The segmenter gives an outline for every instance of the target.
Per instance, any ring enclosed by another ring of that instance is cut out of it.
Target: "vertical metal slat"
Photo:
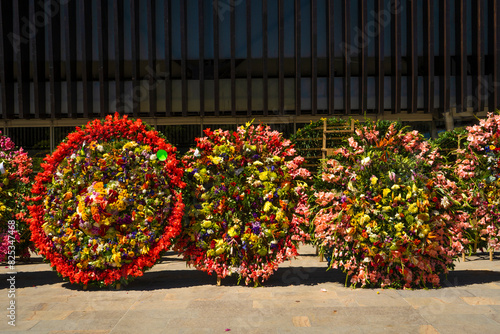
[[[392,70],[391,77],[392,75],[391,86],[392,104],[391,109],[393,114],[401,112],[401,27],[401,10],[395,10],[392,14],[392,28],[391,32],[392,40]],[[400,5],[399,0],[392,0],[393,8],[399,8]]]
[[[130,3],[131,29],[131,47],[132,69],[132,108],[133,116],[135,117],[139,116],[141,103],[140,97],[136,97],[136,92],[140,91],[140,39],[139,41],[140,35],[140,21],[139,4],[139,0],[131,0]]]
[[[360,71],[359,90],[359,102],[360,114],[366,113],[367,109],[367,66],[368,50],[368,46],[366,42],[361,44],[359,67]],[[366,36],[367,16],[367,5],[366,0],[359,0],[359,21],[361,28],[361,32],[362,36]]]
[[[188,106],[188,93],[187,70],[187,0],[181,0],[180,9],[181,9],[180,16],[181,32],[180,30],[181,42],[181,79],[182,95],[181,99],[182,103],[182,116],[185,117],[187,116]]]
[[[80,12],[83,18],[83,26],[81,40],[82,38],[82,75],[83,97],[83,115],[85,118],[89,118],[93,117],[93,85],[92,62],[92,16],[91,1],[80,1]]]
[[[124,84],[124,25],[123,21],[124,11],[123,2],[120,0],[113,0],[114,20],[114,37],[115,77],[115,86],[116,110],[123,110]]]
[[[311,0],[311,73],[312,71],[311,80],[311,109],[312,115],[316,115],[317,111],[317,102],[318,98],[317,89],[317,4],[316,0]]]
[[[76,55],[76,45],[77,41],[76,32],[76,1],[69,1],[64,7],[64,25],[65,49],[66,60],[65,58],[66,69],[67,104],[68,112],[69,117],[77,118],[77,93],[76,82],[77,78]]]
[[[279,90],[278,95],[279,103],[278,110],[280,115],[284,115],[284,5],[283,0],[279,0],[278,5],[278,9],[279,13],[278,22],[279,47],[279,70],[278,68],[279,74]]]
[[[440,7],[441,25],[440,30],[441,38],[440,45],[441,63],[443,73],[442,74],[440,92],[440,100],[441,110],[444,114],[450,111],[450,73],[449,66],[450,62],[449,45],[449,35],[450,33],[449,28],[450,24],[449,15],[449,5],[448,0],[442,0],[440,3]]]
[[[165,68],[166,73],[165,84],[165,116],[170,117],[172,113],[172,91],[171,68],[171,61],[172,55],[171,45],[172,41],[171,34],[171,6],[170,1],[166,1],[164,5],[164,19],[165,41]]]
[[[425,60],[425,71],[424,92],[424,103],[425,107],[424,109],[426,113],[434,113],[434,43],[434,19],[433,0],[426,0],[424,4],[424,38]]]
[[[46,110],[46,96],[45,73],[45,27],[39,27],[37,32],[30,41],[32,42],[30,46],[32,55],[33,73],[34,97],[35,114],[35,118],[45,118]],[[35,13],[39,12],[42,8],[36,0],[30,0],[30,21],[34,23],[35,17]]]
[[[351,44],[351,40],[350,33],[351,29],[350,16],[350,0],[343,0],[342,4],[343,16],[343,42],[344,46],[343,50],[344,76],[343,80],[344,90],[344,114],[348,115],[351,114],[351,57],[348,46]]]
[[[230,5],[231,9],[230,14],[230,54],[231,60],[230,58],[231,92],[231,115],[236,117],[236,74],[235,43],[235,4],[234,0],[230,0]]]
[[[204,57],[204,41],[205,43],[204,34],[204,9],[203,0],[198,0],[198,7],[199,13],[198,17],[199,25],[199,81],[199,88],[200,92],[199,97],[200,97],[199,102],[200,116],[204,117],[205,111],[205,93],[204,70],[205,72],[204,65],[205,62]]]
[[[215,115],[219,116],[220,111],[219,90],[219,0],[214,0],[213,20],[214,40],[214,99],[214,103]]]
[[[489,46],[490,53],[492,56],[492,74],[489,81],[489,103],[488,108],[490,112],[496,111],[500,106],[500,93],[498,85],[500,81],[500,26],[498,21],[500,13],[500,3],[496,0],[490,0],[489,5],[489,12],[490,16],[489,21],[489,26],[493,28],[489,30],[490,41]]]
[[[384,112],[384,98],[385,91],[384,89],[385,85],[384,52],[384,27],[383,20],[384,0],[377,0],[376,6],[376,10],[378,19],[377,25],[378,33],[376,37],[376,65],[377,81],[375,86],[376,92],[376,105],[377,113],[381,116]]]
[[[263,112],[266,117],[268,114],[268,9],[267,0],[262,0],[262,29],[263,37],[262,41],[263,45],[263,54],[262,58],[263,66],[262,72],[263,82]]]
[[[334,97],[335,93],[334,86],[335,71],[334,62],[334,52],[335,48],[334,37],[334,5],[332,1],[326,0],[327,4],[327,14],[328,30],[327,28],[328,57],[328,112],[330,115],[334,113]]]
[[[98,43],[99,65],[99,75],[100,109],[100,116],[105,117],[109,112],[109,92],[108,69],[108,12],[107,1],[99,0],[97,9],[98,13]]]
[[[466,40],[467,36],[466,25],[467,19],[465,11],[465,3],[461,0],[455,0],[455,12],[456,34],[456,58],[458,58],[458,67],[456,83],[456,98],[457,112],[465,112],[467,105],[467,56],[466,47],[467,45]]]
[[[25,41],[26,37],[21,30],[21,19],[26,13],[28,8],[29,11],[28,2],[14,1],[14,11],[13,15],[14,19],[14,27],[13,31],[15,36],[19,36],[21,42],[14,46],[14,51],[17,68],[18,98],[18,102],[19,118],[29,118],[30,114],[30,72],[29,45],[28,41]]]
[[[417,16],[416,1],[408,0],[407,20],[408,24],[407,31],[407,39],[408,43],[407,56],[409,59],[408,71],[407,76],[408,81],[407,88],[407,105],[408,113],[417,113],[418,83],[418,51]]]
[[[252,40],[251,8],[251,0],[246,0],[246,19],[247,53],[247,82],[246,80],[247,86],[247,116],[250,116],[252,113],[252,55],[251,50]]]
[[[297,116],[301,116],[301,0],[295,0],[295,12],[294,17],[295,21],[294,25],[295,35],[295,88],[295,112]]]
[[[50,84],[49,89],[51,118],[58,119],[61,117],[61,62],[60,31],[60,12],[59,12],[48,19],[48,34],[49,78]]]

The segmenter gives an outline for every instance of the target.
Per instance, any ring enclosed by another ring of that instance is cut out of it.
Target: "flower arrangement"
[[[185,185],[182,180],[183,172],[176,157],[176,149],[157,133],[138,120],[132,120],[115,114],[103,120],[95,120],[69,134],[42,166],[45,170],[37,175],[33,190],[35,205],[30,206],[32,236],[39,251],[61,275],[73,283],[90,284],[102,286],[126,283],[128,279],[142,275],[144,271],[156,263],[162,252],[170,247],[173,239],[180,234],[184,206],[180,190]]]
[[[331,258],[330,267],[344,269],[353,286],[359,284],[364,287],[388,287],[401,288],[424,287],[430,284],[439,285],[439,275],[453,268],[453,261],[461,247],[461,243],[452,241],[454,209],[458,204],[449,193],[456,185],[434,169],[439,154],[417,131],[397,130],[398,124],[392,123],[387,127],[368,121],[364,126],[356,123],[356,135],[348,139],[349,146],[337,150],[334,158],[327,160],[318,175],[312,200],[316,241],[321,251]]]
[[[32,160],[22,148],[16,150],[14,142],[8,137],[2,136],[0,131],[0,261],[5,261],[9,245],[14,245],[15,249],[14,253],[22,259],[30,259],[30,249],[33,250],[33,245],[30,239],[30,232],[27,221],[26,207],[26,203],[29,198],[30,186],[32,174]],[[9,221],[14,222],[15,230],[9,229],[8,224]],[[13,235],[11,239],[12,243],[9,240],[9,235]]]
[[[479,124],[468,128],[467,145],[456,151],[457,159],[455,164],[450,168],[460,186],[464,210],[469,215],[469,223],[463,236],[469,244],[470,251],[474,252],[478,249],[500,249],[500,226],[499,222],[500,216],[500,198],[499,194],[500,190],[500,114],[489,114],[487,118],[480,120]]]
[[[197,269],[216,274],[220,279],[235,273],[248,284],[252,281],[257,285],[268,278],[278,267],[281,262],[297,255],[296,247],[299,240],[307,238],[308,211],[306,189],[307,185],[303,180],[310,177],[309,171],[299,167],[305,159],[295,155],[295,151],[288,140],[283,139],[280,133],[262,125],[255,126],[248,123],[232,133],[220,130],[205,130],[206,137],[197,138],[196,149],[191,149],[184,157],[188,187],[191,193],[191,206],[190,213],[186,218],[186,225],[178,245],[178,249],[190,265],[194,265]]]

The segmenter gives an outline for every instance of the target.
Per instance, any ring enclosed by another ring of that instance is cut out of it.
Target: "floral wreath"
[[[383,131],[378,127],[379,123],[368,122],[363,126],[357,125],[356,135],[348,139],[349,146],[337,150],[334,157],[325,162],[315,185],[316,191],[312,200],[316,242],[330,261],[329,266],[343,269],[353,285],[402,288],[424,287],[428,284],[439,285],[439,274],[448,272],[453,266],[453,261],[462,246],[460,242],[451,240],[454,229],[454,209],[458,204],[449,193],[456,186],[435,169],[439,153],[416,131],[396,130],[397,125],[393,123]]]
[[[72,283],[91,284],[102,286],[126,283],[131,278],[139,276],[158,261],[162,252],[170,247],[173,239],[180,234],[184,206],[180,189],[186,186],[182,180],[183,172],[176,157],[176,148],[172,146],[157,132],[138,120],[122,118],[116,113],[113,118],[110,114],[103,120],[94,120],[70,134],[42,164],[43,171],[37,175],[32,189],[34,205],[30,206],[32,239],[40,252],[60,275]]]
[[[300,180],[310,178],[309,172],[300,167],[304,159],[295,155],[295,151],[288,140],[283,139],[280,133],[262,125],[255,126],[248,123],[233,132],[218,130],[205,130],[206,137],[198,138],[196,149],[191,149],[184,158],[188,188],[191,193],[190,214],[186,218],[183,234],[178,244],[178,248],[190,265],[209,273],[215,272],[220,279],[235,273],[248,284],[252,281],[257,285],[268,278],[278,267],[281,262],[297,255],[296,243],[307,237],[308,209],[305,191],[307,184]]]

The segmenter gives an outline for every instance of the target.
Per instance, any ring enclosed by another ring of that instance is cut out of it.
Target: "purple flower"
[[[256,221],[255,220],[252,224],[252,232],[256,235],[260,234],[261,226],[260,222]]]

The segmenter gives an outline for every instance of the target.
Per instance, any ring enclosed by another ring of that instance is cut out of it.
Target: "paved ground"
[[[300,250],[305,255],[283,265],[264,287],[256,288],[236,285],[236,280],[231,278],[223,280],[223,286],[216,287],[216,278],[186,267],[183,261],[172,254],[146,274],[121,290],[100,290],[86,291],[62,281],[39,257],[35,257],[32,264],[18,264],[15,286],[16,327],[9,326],[7,317],[10,298],[6,282],[8,269],[2,266],[0,270],[0,332],[57,333],[315,333],[500,333],[500,255],[490,262],[487,254],[471,257],[464,263],[458,263],[455,271],[449,275],[442,289],[405,291],[374,289],[352,289],[344,287],[345,276],[336,269],[325,273],[326,263],[320,262],[311,247],[304,247]]]

